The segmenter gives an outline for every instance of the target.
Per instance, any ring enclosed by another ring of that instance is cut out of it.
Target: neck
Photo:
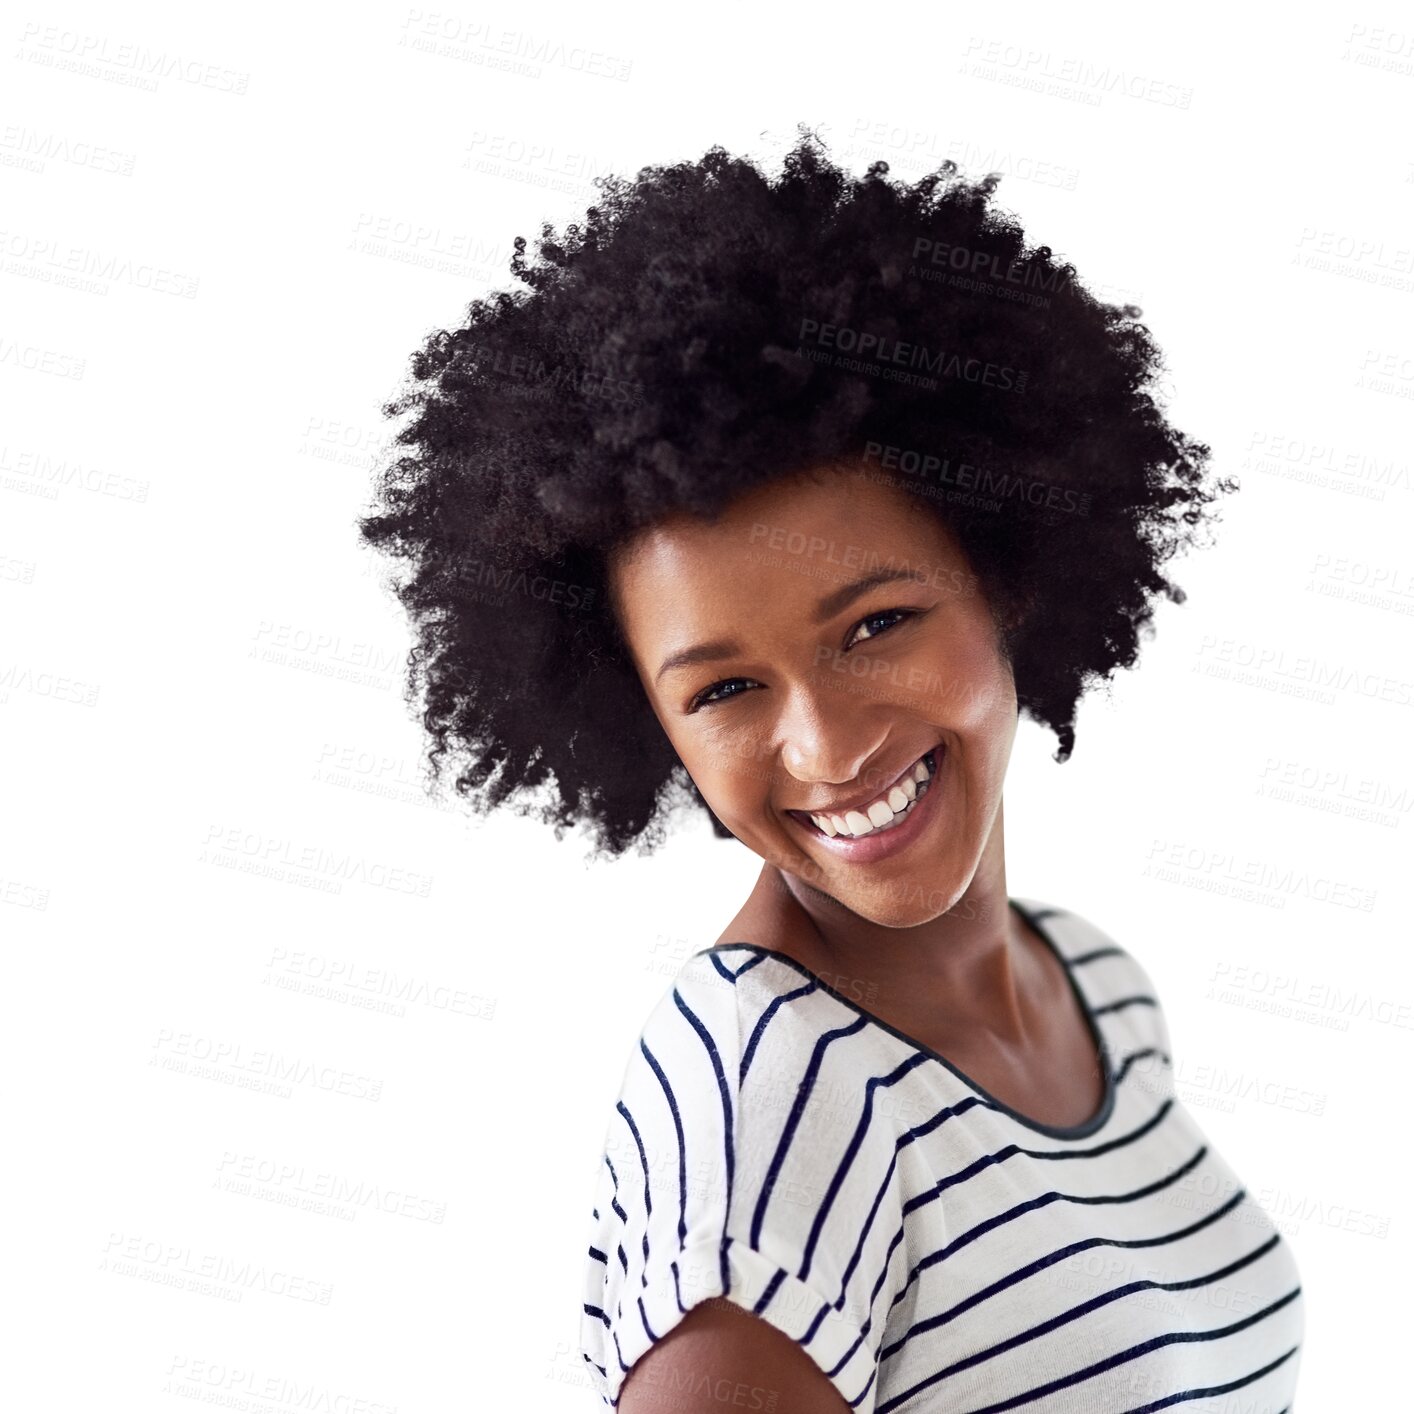
[[[774,921],[785,950],[833,985],[847,984],[853,995],[871,995],[877,1007],[905,1016],[916,1015],[942,1031],[979,1028],[1010,1042],[1025,1040],[1027,1011],[1022,1002],[1023,986],[1036,975],[1025,923],[1010,906],[1005,876],[1001,807],[982,855],[966,886],[937,917],[910,927],[888,927],[859,916],[831,896],[768,863],[762,868],[747,908]]]

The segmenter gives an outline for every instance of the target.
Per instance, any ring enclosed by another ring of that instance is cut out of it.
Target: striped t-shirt
[[[1292,1408],[1304,1326],[1303,1299],[1292,1251],[1174,1093],[1167,1021],[1145,970],[1129,953],[1081,916],[1034,901],[1010,900],[1062,960],[1106,1066],[1104,1101],[1090,1121],[1064,1128],[1030,1120],[783,953],[749,943],[723,943],[691,956],[649,1017],[626,1068],[617,1106],[608,1126],[589,1243],[581,1332],[582,1352],[604,1401],[614,1407],[631,1366],[701,1301],[724,1295],[795,1339],[858,1414],[1105,1414],[1178,1408],[1182,1414],[1279,1414]]]

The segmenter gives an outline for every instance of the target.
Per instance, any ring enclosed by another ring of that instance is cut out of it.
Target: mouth
[[[946,745],[940,741],[915,761],[894,784],[864,810],[853,810],[840,814],[815,814],[792,810],[786,812],[800,829],[809,834],[816,845],[856,862],[868,862],[906,847],[917,837],[936,811],[936,800],[930,808],[925,803],[937,795],[948,756]]]

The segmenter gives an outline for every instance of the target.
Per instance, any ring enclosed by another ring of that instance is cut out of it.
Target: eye
[[[738,693],[728,693],[725,697],[715,696],[718,690],[740,683],[749,682],[754,680],[739,678],[733,678],[713,684],[696,695],[689,704],[688,712],[696,711],[701,705],[710,705],[716,702],[724,701],[728,697],[739,695]]]
[[[876,612],[857,622],[845,647],[846,653],[857,642],[875,638],[895,627],[903,621],[923,611],[907,609],[891,609]],[[694,696],[688,704],[687,712],[695,712],[699,707],[718,703],[742,694],[734,691],[718,697],[718,691],[738,684],[755,682],[751,679],[733,678],[715,682]],[[879,620],[892,620],[879,629],[867,633],[864,640],[854,638],[854,633]]]
[[[880,619],[892,619],[893,621],[884,625],[883,629],[867,634],[867,638],[874,638],[894,627],[906,618],[912,617],[919,611],[913,610],[891,609],[884,611],[880,611],[868,616],[857,624],[856,628],[862,628]],[[859,640],[852,638],[846,646],[846,650]]]

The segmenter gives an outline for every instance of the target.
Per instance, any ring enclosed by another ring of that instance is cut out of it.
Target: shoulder
[[[1058,904],[1022,897],[1015,900],[1029,918],[1054,943],[1109,1040],[1130,1048],[1141,1044],[1150,1045],[1171,1060],[1171,1048],[1167,1020],[1161,996],[1148,969],[1131,949],[1089,915]]]
[[[688,960],[650,1011],[637,1036],[630,1040],[604,1143],[604,1162],[612,1182],[631,1172],[642,1184],[672,1189],[682,1168],[685,1180],[680,1198],[685,1220],[696,1220],[697,1210],[686,1189],[687,1169],[707,1182],[720,1183],[730,1171],[738,1105],[739,1033],[735,988],[702,953]]]
[[[1139,982],[1148,993],[1153,991],[1152,979],[1133,950],[1089,915],[1059,904],[1019,896],[1015,901],[1026,915],[1056,947],[1072,970],[1085,973],[1087,980],[1093,979],[1107,992],[1114,992]]]
[[[842,1125],[855,1120],[836,1092],[826,1107],[812,1108],[809,1037],[819,1022],[782,1013],[799,973],[762,971],[770,957],[750,944],[707,949],[687,961],[651,1011],[630,1050],[608,1125],[591,1223],[581,1333],[581,1349],[611,1404],[633,1364],[700,1303],[725,1297],[796,1339],[851,1403],[871,1388],[890,1290],[884,1286],[878,1324],[874,1320],[878,1258],[894,1234],[883,1208],[873,1238],[861,1237],[859,1211],[864,1185],[838,1194],[822,1164],[840,1165]],[[775,1028],[761,1020],[774,1001],[784,1020]]]
[[[733,1095],[732,1072],[739,1045],[738,1001],[730,970],[719,964],[711,953],[699,953],[688,959],[650,1011],[628,1055],[624,1075],[625,1088],[661,1092],[670,1100],[678,1086],[697,1096],[718,1093],[729,1099]]]
[[[807,1200],[799,1188],[828,1156],[839,1151],[858,1122],[856,1099],[863,1101],[879,1066],[878,1041],[861,1016],[789,956],[754,944],[734,943],[709,948],[688,958],[649,1014],[628,1052],[605,1144],[607,1162],[661,1180],[681,1174],[689,1181],[678,1195],[687,1227],[721,1225],[754,1247],[773,1243],[788,1256]]]

